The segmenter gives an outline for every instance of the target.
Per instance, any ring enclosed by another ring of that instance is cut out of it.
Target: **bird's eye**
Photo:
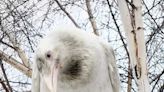
[[[49,53],[47,53],[46,56],[47,58],[51,58],[51,54]]]
[[[46,54],[46,58],[48,58],[48,59],[52,57],[51,53],[52,54],[49,50]]]

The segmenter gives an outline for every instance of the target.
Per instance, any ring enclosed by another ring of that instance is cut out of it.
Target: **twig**
[[[154,18],[153,17],[151,13],[150,12],[150,11],[147,6],[145,2],[143,1],[145,0],[142,0],[143,4],[144,4],[148,14],[154,23],[157,27],[156,30],[153,31],[150,35],[149,40],[145,43],[147,44],[151,41],[156,34],[156,33],[163,32],[161,30],[164,25],[164,22],[160,24],[162,24],[160,27]]]
[[[2,79],[0,77],[0,82],[2,86],[6,92],[10,92],[9,91],[6,85]],[[1,61],[0,60],[0,62],[1,62]]]
[[[164,73],[164,68],[163,71],[153,79],[152,80],[150,83],[150,84],[154,82],[155,80],[160,79],[160,78]]]
[[[0,65],[5,79],[8,87],[10,91],[11,92],[13,92],[8,80],[5,70],[3,64],[2,60],[0,58]]]
[[[75,20],[73,18],[65,9],[59,2],[60,1],[56,0],[55,1],[63,12],[68,16],[66,17],[70,17],[69,18],[74,24],[77,28],[81,28],[80,27],[77,23],[76,21],[75,23]]]

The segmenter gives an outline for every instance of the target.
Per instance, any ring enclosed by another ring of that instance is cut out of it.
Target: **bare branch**
[[[27,56],[23,50],[19,47],[17,47],[16,50],[18,54],[18,55],[21,59],[23,63],[26,67],[30,67],[30,66]]]
[[[146,44],[149,43],[156,34],[157,33],[162,32],[161,28],[162,29],[164,25],[164,20],[162,21],[161,26],[159,26],[155,19],[154,20],[152,13],[151,15],[150,11],[147,6],[145,2],[143,1],[145,0],[142,0],[143,3],[147,10],[147,13],[150,17],[156,26],[157,27],[156,30],[155,30],[151,33],[149,38],[147,42],[146,43]]]
[[[9,92],[9,90],[3,80],[0,78],[0,82],[2,86],[6,92]]]
[[[9,87],[10,92],[14,92],[13,91],[8,80],[5,70],[3,64],[2,60],[0,58],[0,65],[5,79],[7,83],[8,89]]]
[[[23,63],[26,67],[30,67],[30,66],[27,56],[24,51],[19,47],[21,46],[18,46],[18,42],[14,40],[16,38],[14,37],[11,35],[10,35],[6,32],[4,32],[7,36],[13,45],[12,48],[14,48],[14,49],[18,54],[18,55],[22,61]],[[11,46],[7,44],[7,45],[11,47]],[[5,43],[2,41],[1,41],[1,42]]]
[[[66,17],[70,17],[69,18],[74,24],[77,28],[81,28],[80,27],[75,20],[74,18],[73,20],[73,18],[66,10],[59,2],[58,0],[55,0],[58,5],[63,12],[68,16]]]
[[[0,52],[0,59],[4,60],[5,62],[9,64],[23,73],[29,77],[31,77],[32,73],[30,68],[26,67],[20,63],[15,59],[10,56],[9,56],[1,51]]]
[[[91,9],[90,0],[86,0],[86,5],[89,18],[90,21],[92,26],[93,32],[97,35],[99,35],[97,27],[95,18],[94,17]]]
[[[160,78],[164,73],[164,68],[163,71],[153,79],[151,80],[150,84],[154,82],[155,80],[160,79]]]

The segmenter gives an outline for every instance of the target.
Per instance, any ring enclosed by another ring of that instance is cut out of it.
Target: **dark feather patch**
[[[82,71],[82,67],[81,62],[80,60],[72,60],[67,66],[63,73],[67,75],[69,77],[67,78],[73,79],[77,79],[80,75]]]

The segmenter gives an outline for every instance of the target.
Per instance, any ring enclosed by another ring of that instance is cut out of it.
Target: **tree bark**
[[[146,57],[146,50],[144,36],[143,23],[142,18],[142,14],[141,7],[142,9],[141,1],[139,0],[135,0],[131,2],[126,2],[128,0],[118,0],[118,4],[122,20],[124,27],[125,32],[126,32],[128,47],[129,47],[130,59],[130,65],[133,71],[133,75],[136,82],[138,86],[138,92],[150,92],[150,88],[147,75]],[[130,10],[128,7],[128,3],[131,5],[132,9],[131,13]]]

